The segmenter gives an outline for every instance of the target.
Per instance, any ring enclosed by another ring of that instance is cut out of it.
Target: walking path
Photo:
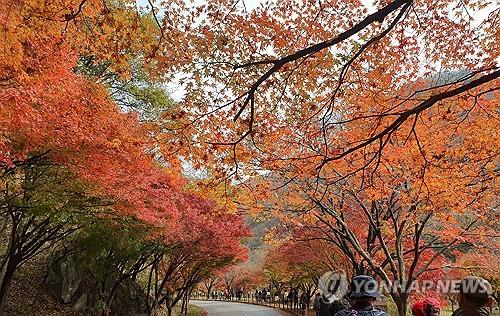
[[[282,311],[268,307],[256,305],[239,303],[222,301],[198,301],[194,300],[190,303],[204,309],[208,312],[208,316],[288,316],[293,314]]]

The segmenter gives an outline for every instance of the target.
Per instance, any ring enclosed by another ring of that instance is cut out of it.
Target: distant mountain
[[[260,219],[252,217],[247,215],[245,218],[245,224],[251,229],[252,233],[252,237],[248,238],[245,242],[245,246],[249,248],[249,259],[248,263],[255,266],[263,264],[264,257],[268,247],[265,243],[264,240],[265,235],[274,227],[278,224],[278,221],[274,219]]]

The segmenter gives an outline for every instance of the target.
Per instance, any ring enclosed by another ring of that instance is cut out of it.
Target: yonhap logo
[[[349,289],[349,283],[346,275],[343,270],[339,270],[335,271],[330,271],[323,274],[318,281],[318,286],[321,291],[323,295],[323,299],[330,303],[331,303],[344,297],[347,293]]]

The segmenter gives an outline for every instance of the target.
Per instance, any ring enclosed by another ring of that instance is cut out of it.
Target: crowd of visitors
[[[317,316],[388,316],[387,312],[377,307],[376,301],[382,296],[378,291],[375,280],[371,277],[366,275],[357,275],[351,281],[350,291],[345,297],[333,301],[320,293],[316,293],[313,298],[312,308]],[[269,288],[257,289],[253,292],[213,290],[209,298],[216,300],[234,300],[252,302],[263,304],[279,304],[280,307],[303,311],[310,308],[308,295],[297,288],[285,289],[281,292],[272,292]],[[458,309],[453,312],[452,316],[491,316],[491,308],[493,301],[493,290],[491,284],[485,279],[473,276],[465,277],[458,285],[457,292]],[[428,297],[413,303],[411,310],[413,316],[441,316],[441,303],[437,298]]]
[[[268,289],[261,290],[257,289],[255,292],[255,295],[257,302],[270,303],[280,304],[285,308],[306,310],[309,306],[309,299],[308,295],[304,292],[299,292],[299,289],[296,288],[286,289],[281,293],[276,292],[273,297]]]
[[[210,293],[209,297],[213,300],[235,300],[233,299],[239,300],[246,299],[250,299],[251,296],[249,292],[245,293],[244,291],[240,290],[235,291],[221,290],[214,290]]]
[[[353,278],[350,291],[347,299],[342,298],[331,302],[319,293],[315,296],[313,308],[318,316],[389,316],[386,312],[379,309],[374,304],[381,295],[376,289],[375,285],[375,281],[372,277],[364,275],[360,275]],[[486,280],[479,277],[471,276],[465,278],[459,283],[457,300],[459,308],[453,312],[452,316],[487,316],[491,315],[491,307],[493,302],[492,295],[493,290],[491,284]],[[437,316],[441,315],[441,304],[439,300],[431,296],[420,301],[415,302],[412,306],[412,316]]]

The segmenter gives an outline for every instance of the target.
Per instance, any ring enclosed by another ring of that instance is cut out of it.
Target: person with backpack
[[[382,295],[376,290],[376,282],[372,277],[365,275],[358,275],[352,279],[351,286],[351,290],[349,296],[352,306],[335,313],[335,316],[389,316],[385,312],[375,307],[374,304],[377,298]]]
[[[425,300],[416,302],[412,307],[412,315],[415,316],[439,316],[441,308],[440,303],[437,299],[431,298],[426,298]]]
[[[329,308],[329,316],[333,316],[337,313],[345,309],[350,307],[350,306],[349,302],[345,299],[341,298],[343,299],[334,300],[334,301],[330,303]]]
[[[319,309],[318,316],[333,316],[337,313],[345,309],[350,307],[350,306],[349,302],[345,299],[343,299],[335,300],[331,302],[330,303],[326,297],[322,296],[321,298],[320,296]]]

